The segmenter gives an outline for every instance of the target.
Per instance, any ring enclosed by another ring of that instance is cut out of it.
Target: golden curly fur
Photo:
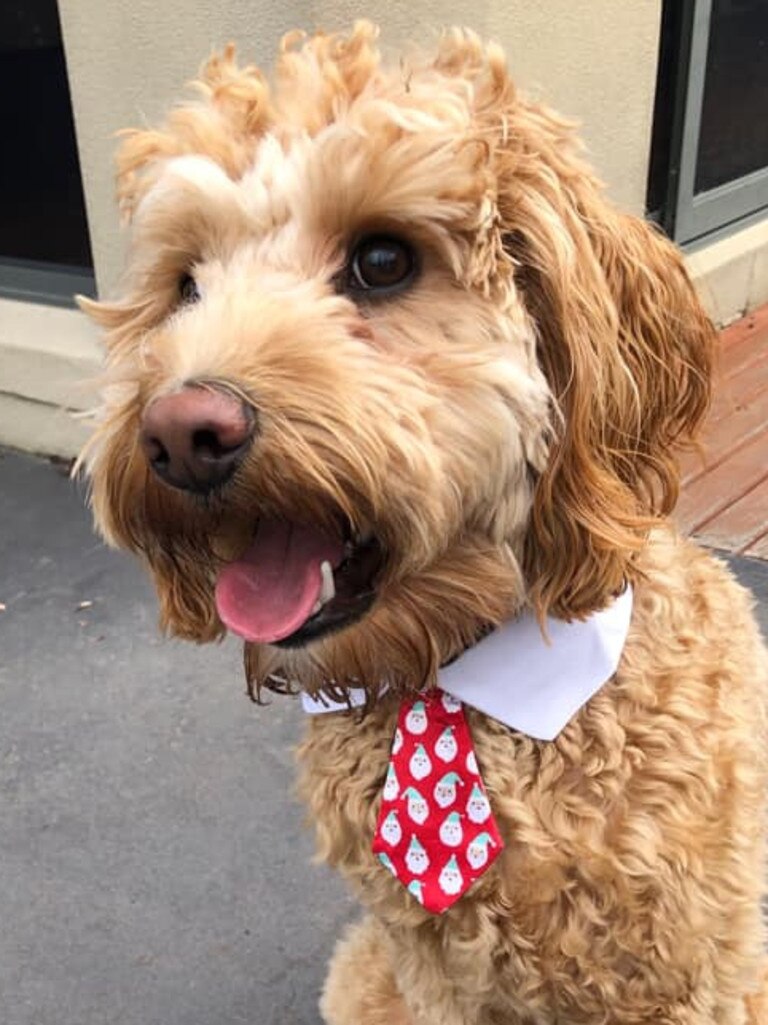
[[[582,156],[571,125],[515,92],[500,50],[459,29],[445,33],[435,54],[385,68],[377,52],[374,27],[360,22],[348,36],[287,37],[271,85],[255,67],[238,67],[231,47],[205,64],[195,101],[176,108],[162,129],[127,132],[119,156],[118,193],[133,241],[121,298],[83,305],[106,330],[108,362],[101,421],[83,458],[90,475],[96,521],[107,540],[140,553],[156,579],[165,629],[204,642],[223,634],[212,591],[220,567],[243,551],[263,513],[327,523],[340,512],[359,530],[373,527],[387,555],[374,606],[359,622],[302,649],[246,644],[246,668],[251,688],[294,686],[339,697],[352,685],[370,688],[367,712],[314,717],[300,751],[300,788],[318,833],[320,854],[346,874],[369,913],[336,950],[321,1006],[328,1025],[756,1025],[767,1020],[761,914],[768,754],[766,659],[746,595],[723,566],[677,537],[665,520],[678,492],[673,447],[695,431],[708,405],[714,333],[694,294],[678,251],[647,224],[611,209]],[[432,684],[439,666],[527,604],[543,617],[579,618],[605,606],[630,580],[636,588],[632,629],[618,673],[551,744],[532,740],[472,711],[469,716],[482,772],[507,848],[494,866],[446,915],[431,918],[376,861],[370,849],[400,692]],[[224,382],[259,410],[260,435],[231,485],[205,502],[153,479],[139,442],[142,413],[152,401],[191,382]],[[410,290],[378,304],[358,302],[334,286],[353,240],[372,230],[404,235],[420,254],[420,276]],[[178,279],[192,268],[204,298],[193,307],[178,307]]]

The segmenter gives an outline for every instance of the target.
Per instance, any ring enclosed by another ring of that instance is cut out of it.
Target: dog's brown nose
[[[150,404],[144,415],[141,436],[142,447],[154,472],[169,485],[184,490],[206,493],[226,482],[249,448],[255,429],[254,412],[239,398],[227,390],[208,386],[187,385],[179,392],[159,398]]]

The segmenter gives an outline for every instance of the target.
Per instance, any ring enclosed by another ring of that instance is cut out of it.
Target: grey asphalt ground
[[[291,799],[293,746],[299,738],[302,714],[295,701],[276,696],[270,707],[256,707],[246,698],[237,644],[204,647],[164,641],[157,634],[154,594],[132,558],[105,549],[93,535],[82,498],[59,468],[24,456],[0,452],[0,600],[7,608],[0,615],[0,1025],[319,1025],[317,999],[333,940],[356,911],[338,879],[325,868],[311,864],[312,837],[302,826],[302,809]]]
[[[82,497],[61,470],[43,461],[0,451],[0,602],[7,606],[0,614],[0,1025],[318,1025],[317,998],[333,940],[356,912],[339,881],[323,867],[311,865],[312,837],[301,827],[302,811],[290,798],[293,745],[299,737],[302,713],[294,701],[276,696],[268,708],[254,707],[245,697],[237,644],[203,648],[160,640],[156,632],[155,597],[132,559],[107,550],[93,537]],[[768,633],[768,563],[733,559],[734,568],[759,597],[762,625]]]

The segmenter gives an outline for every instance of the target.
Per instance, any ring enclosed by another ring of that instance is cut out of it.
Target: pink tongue
[[[322,584],[321,563],[328,560],[333,568],[342,560],[343,544],[317,529],[280,520],[262,520],[259,524],[254,542],[241,558],[227,565],[220,573],[216,584],[215,595],[219,616],[228,628],[248,641],[270,643],[291,635],[308,619],[319,597]]]

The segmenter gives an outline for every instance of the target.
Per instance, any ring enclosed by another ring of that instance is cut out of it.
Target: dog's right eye
[[[401,290],[411,283],[417,271],[416,257],[414,252],[407,243],[394,237],[374,235],[361,239],[353,250],[349,264],[348,286],[352,291],[366,293],[372,296],[385,296]]]
[[[178,289],[180,300],[183,305],[189,305],[198,302],[201,297],[198,287],[193,277],[189,274],[184,274],[179,280]]]

